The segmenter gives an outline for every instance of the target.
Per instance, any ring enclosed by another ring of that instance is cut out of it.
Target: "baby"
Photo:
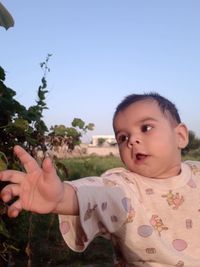
[[[8,170],[0,172],[0,180],[11,182],[1,192],[2,201],[7,202],[17,196],[17,200],[9,206],[7,214],[11,217],[16,217],[23,209],[39,213],[59,213],[60,229],[64,239],[70,248],[76,251],[83,251],[96,236],[100,235],[110,239],[115,251],[114,266],[122,267],[126,266],[161,267],[175,266],[180,267],[200,267],[200,247],[199,243],[200,225],[200,163],[193,161],[181,162],[181,150],[188,145],[188,131],[186,126],[182,123],[175,105],[165,98],[156,93],[147,94],[133,94],[128,96],[118,105],[113,118],[113,126],[121,158],[126,168],[109,169],[100,177],[88,177],[69,182],[61,182],[50,160],[46,157],[41,168],[37,163],[24,149],[17,145],[13,150],[25,168],[26,172],[21,172],[13,170]]]

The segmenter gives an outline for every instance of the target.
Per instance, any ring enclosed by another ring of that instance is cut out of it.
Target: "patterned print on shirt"
[[[188,165],[189,165],[191,169],[193,174],[196,175],[200,177],[200,168],[199,168],[195,165],[189,162],[188,161]]]
[[[174,210],[179,208],[179,206],[181,206],[184,201],[183,195],[182,197],[178,192],[174,193],[173,194],[172,190],[168,190],[170,191],[166,194],[161,196],[165,198],[166,198],[168,205],[172,207]]]
[[[88,206],[88,207],[85,213],[84,217],[84,221],[85,221],[91,218],[92,216],[93,210],[94,212],[97,207],[97,204],[94,205],[92,209],[91,207],[91,203],[89,201]]]
[[[103,178],[103,182],[105,186],[109,186],[110,187],[118,185],[117,184],[117,182],[115,181],[110,180],[106,178]]]
[[[151,195],[155,193],[154,192],[153,188],[147,188],[145,191],[147,195]]]
[[[159,236],[160,236],[162,231],[164,230],[168,230],[168,226],[167,228],[162,221],[162,219],[157,215],[152,215],[151,220],[150,218],[150,223],[153,227],[156,232],[158,232]]]
[[[154,248],[146,248],[146,253],[149,254],[156,254],[156,249]]]
[[[145,237],[147,237],[151,236],[153,232],[153,228],[154,229],[152,226],[148,225],[142,225],[138,227],[137,232],[139,236],[147,238]]]
[[[122,202],[122,205],[126,212],[127,212],[127,216],[128,215],[126,220],[125,223],[129,223],[132,222],[135,216],[135,211],[133,207],[132,208],[131,200],[130,198],[124,197],[121,202]]]
[[[187,184],[189,187],[193,188],[197,188],[197,186],[194,180],[192,179],[190,179]]]
[[[188,245],[186,241],[181,239],[177,239],[173,240],[172,244],[174,248],[178,251],[182,251],[186,249]]]
[[[133,184],[134,185],[135,184],[134,181],[131,180],[126,174],[122,173],[121,172],[121,176],[126,183],[129,184]]]
[[[101,205],[102,212],[103,210],[104,212],[107,208],[107,202],[103,202]]]
[[[185,223],[186,221],[186,229],[191,229],[193,225],[192,220],[190,219],[186,219]]]

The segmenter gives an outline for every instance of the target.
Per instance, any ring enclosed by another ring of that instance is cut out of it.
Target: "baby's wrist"
[[[57,214],[70,215],[78,215],[79,211],[78,206],[78,202],[76,193],[73,187],[67,183],[63,183],[63,196],[61,200],[60,200],[55,208],[52,212]]]

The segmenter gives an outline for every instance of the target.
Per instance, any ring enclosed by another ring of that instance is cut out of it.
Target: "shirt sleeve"
[[[96,236],[101,235],[109,238],[110,234],[114,233],[126,222],[130,209],[128,210],[127,206],[130,205],[129,200],[126,196],[125,190],[123,184],[119,182],[120,177],[116,174],[110,174],[100,177],[87,177],[75,181],[67,182],[75,188],[77,195],[79,207],[79,216],[59,215],[60,230],[66,243],[72,250],[80,252],[85,250],[89,244]]]

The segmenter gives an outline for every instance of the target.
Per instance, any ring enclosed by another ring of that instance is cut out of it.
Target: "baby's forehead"
[[[122,108],[124,109],[119,110],[119,111],[116,115],[121,112],[122,113],[129,112],[133,113],[131,112],[135,109],[139,111],[141,111],[136,114],[133,115],[137,115],[136,116],[141,114],[142,113],[147,113],[155,111],[160,113],[164,113],[162,109],[159,105],[159,104],[156,100],[149,98],[147,99],[135,101],[132,103],[130,103],[126,106]]]
[[[155,106],[159,108],[159,103],[154,99],[149,97],[149,98],[137,100],[132,102],[131,104],[131,101],[129,105],[127,105],[127,107],[133,105],[150,105]]]
[[[167,110],[162,109],[162,108],[157,101],[151,98],[148,99],[135,101],[136,102],[131,103],[122,109],[117,112],[113,121],[113,126],[116,126],[116,122],[120,119],[129,121],[133,119],[135,121],[140,122],[144,122],[148,120],[155,120],[159,121],[159,118],[164,118],[164,119],[169,121],[173,126],[175,122],[170,112]]]

